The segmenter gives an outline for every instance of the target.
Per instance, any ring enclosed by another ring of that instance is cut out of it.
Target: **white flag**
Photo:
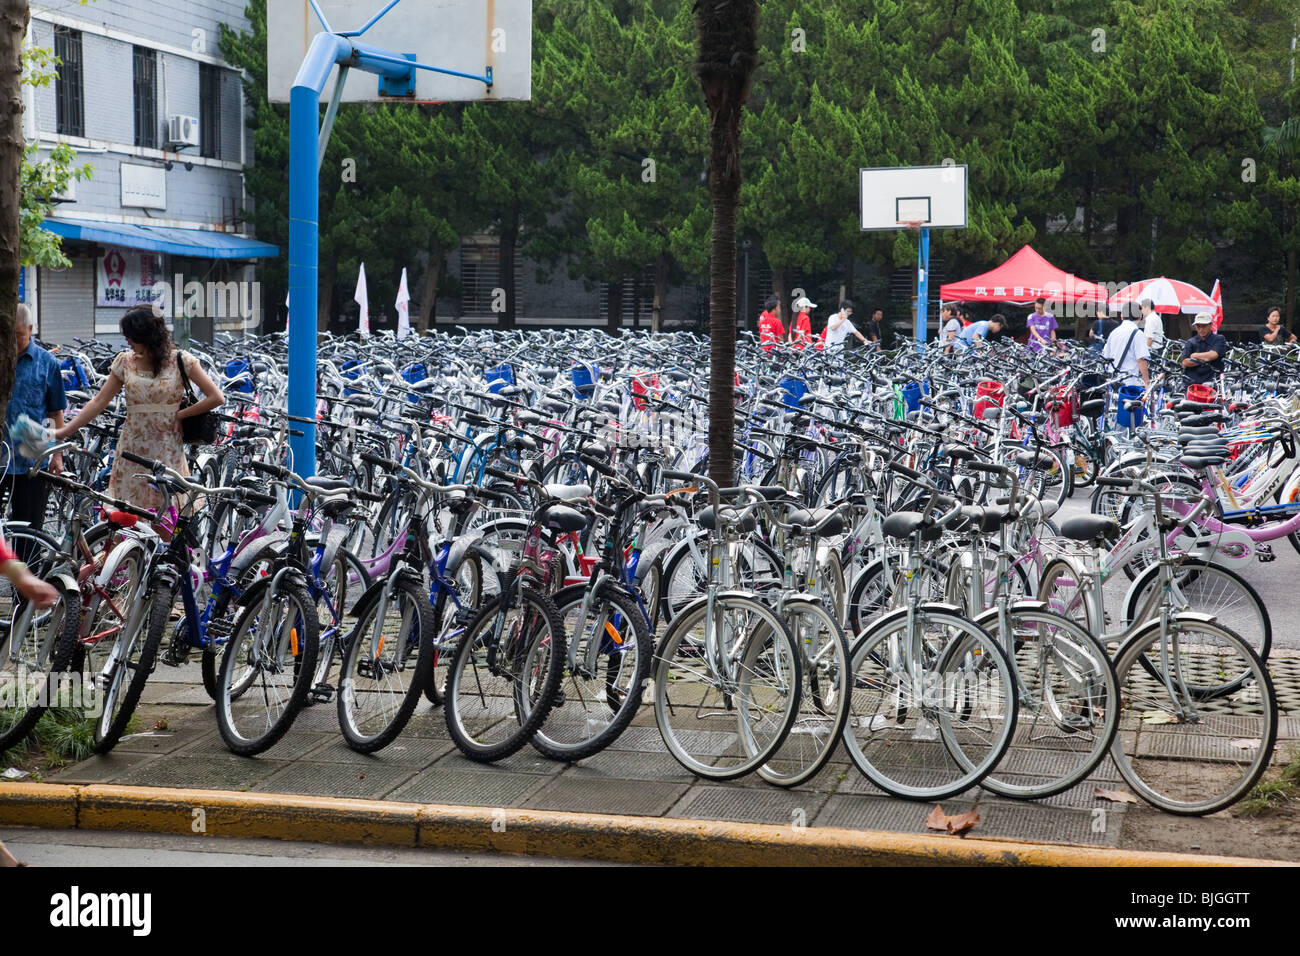
[[[359,330],[362,337],[368,337],[370,333],[370,323],[368,307],[368,296],[364,266],[364,261],[360,266],[358,280],[354,298],[360,307]]]
[[[410,334],[409,303],[410,299],[407,281],[407,271],[404,267],[401,277],[396,302],[396,307],[398,315],[397,336],[400,340]]]

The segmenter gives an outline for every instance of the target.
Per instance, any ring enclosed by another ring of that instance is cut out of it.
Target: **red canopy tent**
[[[1030,306],[1039,296],[1061,302],[1093,301],[1104,304],[1108,298],[1107,289],[1055,267],[1027,244],[999,267],[973,278],[945,284],[940,289],[940,301],[975,301],[1008,302]]]

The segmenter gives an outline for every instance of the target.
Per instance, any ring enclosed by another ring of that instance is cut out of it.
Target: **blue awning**
[[[279,246],[220,232],[206,230],[105,222],[70,221],[47,218],[41,225],[44,229],[67,239],[77,239],[190,257],[220,259],[248,259],[280,256]]]

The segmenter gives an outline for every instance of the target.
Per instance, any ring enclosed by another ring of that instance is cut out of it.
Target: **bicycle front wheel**
[[[1104,758],[1113,740],[1118,720],[1119,693],[1115,673],[1106,651],[1096,639],[1068,618],[1039,609],[1011,606],[1005,628],[1000,634],[1002,646],[1015,648],[1014,664],[1019,678],[1019,703],[1016,729],[1009,750],[981,785],[999,795],[1020,799],[1037,799],[1063,792],[1086,778]],[[999,618],[992,613],[980,622],[991,630],[999,628]]]
[[[444,703],[448,731],[459,749],[469,758],[483,763],[498,760],[517,752],[541,726],[555,702],[562,675],[566,645],[564,629],[552,599],[525,586],[514,593],[508,606],[504,594],[485,604],[464,630],[449,668]]]
[[[1227,627],[1215,623],[1175,616],[1164,634],[1158,621],[1138,633],[1119,649],[1115,663],[1121,696],[1120,723],[1111,752],[1123,777],[1138,794],[1161,810],[1180,815],[1207,815],[1232,805],[1251,789],[1266,769],[1276,742],[1278,715],[1273,686],[1264,665],[1245,641]],[[1196,690],[1217,685],[1234,675],[1242,675],[1227,692]]]
[[[801,656],[802,685],[798,710],[789,734],[770,760],[757,771],[763,779],[778,786],[793,787],[812,778],[829,759],[843,731],[849,714],[848,667],[850,649],[845,634],[831,615],[817,603],[790,601],[783,607],[784,618]]]
[[[101,754],[109,752],[121,738],[140,699],[146,682],[154,667],[157,654],[177,595],[178,585],[176,581],[161,581],[148,587],[141,608],[136,609],[118,634],[116,645],[107,657],[107,666],[99,676],[103,696],[102,707],[94,728],[94,751]]]
[[[558,760],[574,761],[598,753],[619,737],[639,709],[654,652],[645,618],[633,597],[611,587],[593,599],[585,623],[579,631],[579,618],[587,587],[581,584],[563,590],[553,596],[572,650],[573,666],[566,666],[557,703],[531,742],[545,756]]]
[[[885,618],[864,633],[852,650],[851,714],[843,736],[852,761],[872,783],[891,794],[916,801],[949,798],[978,784],[997,764],[1009,746],[1016,724],[1018,709],[1011,666],[1002,650],[983,628],[941,606],[921,605],[914,610],[914,631],[906,614]]]
[[[653,682],[656,720],[668,750],[682,765],[700,777],[719,780],[737,778],[765,764],[783,743],[798,713],[801,681],[800,656],[787,629],[771,610],[753,598],[729,595],[716,598],[711,624],[706,599],[683,610],[670,624],[654,655]],[[709,627],[722,658],[720,671],[710,656]]]
[[[217,718],[223,740],[231,751],[249,757],[272,747],[288,730],[305,702],[319,650],[319,628],[315,605],[306,587],[294,581],[282,581],[273,596],[268,583],[245,597],[246,604],[238,614],[223,656],[218,681]]]
[[[337,706],[341,730],[349,747],[360,753],[374,753],[391,743],[404,729],[429,679],[433,663],[432,609],[419,585],[407,579],[398,582],[390,595],[377,595],[368,607],[360,609],[356,627],[343,652]]]
[[[14,693],[0,693],[0,753],[21,742],[35,726],[49,706],[64,706],[68,704],[64,694],[65,680],[75,680],[68,672],[76,649],[80,615],[80,593],[65,586],[59,578],[49,581],[58,591],[58,598],[51,608],[39,611],[31,604],[22,604],[13,627],[0,631],[0,687],[9,687]],[[85,705],[84,687],[72,686],[71,691],[83,691],[81,705]]]

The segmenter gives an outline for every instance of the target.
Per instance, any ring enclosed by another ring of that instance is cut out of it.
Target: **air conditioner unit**
[[[168,146],[179,146],[183,145],[198,146],[200,134],[198,118],[190,116],[177,114],[168,116]]]

